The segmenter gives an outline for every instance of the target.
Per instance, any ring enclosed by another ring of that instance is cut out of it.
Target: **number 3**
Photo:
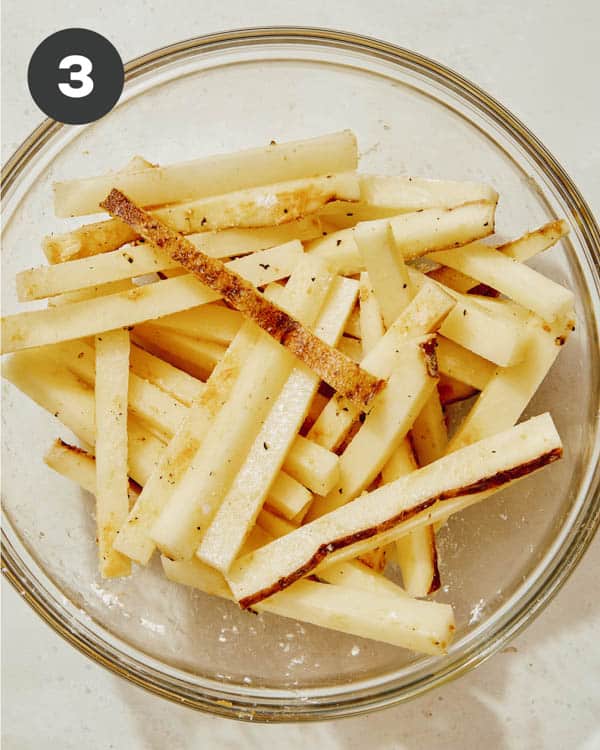
[[[68,55],[61,60],[59,64],[59,69],[70,69],[74,66],[79,66],[79,70],[70,70],[70,80],[73,82],[79,82],[80,86],[74,86],[70,83],[58,82],[58,87],[62,94],[72,98],[81,98],[90,94],[94,88],[94,81],[89,75],[92,71],[93,67],[90,59],[82,55]]]

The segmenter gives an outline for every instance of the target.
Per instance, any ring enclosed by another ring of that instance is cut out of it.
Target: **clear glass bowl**
[[[53,218],[51,188],[54,179],[91,175],[122,166],[135,153],[161,163],[278,140],[299,138],[350,127],[358,134],[364,171],[492,181],[502,195],[497,217],[500,235],[509,237],[556,217],[566,217],[572,229],[569,239],[535,261],[535,266],[576,292],[578,328],[527,413],[552,412],[565,444],[565,460],[451,520],[440,539],[443,587],[438,598],[455,605],[458,628],[455,642],[444,658],[431,658],[282,619],[241,613],[235,606],[165,581],[156,562],[127,580],[103,581],[97,576],[91,501],[79,489],[46,468],[41,457],[54,437],[67,431],[10,386],[5,386],[3,405],[4,573],[51,627],[91,658],[133,682],[173,700],[225,716],[270,721],[318,719],[356,714],[405,700],[470,669],[500,648],[539,612],[567,578],[592,537],[600,518],[598,409],[599,231],[587,206],[564,171],[526,128],[489,96],[454,73],[414,53],[377,41],[332,31],[272,28],[236,31],[195,39],[154,52],[127,65],[126,87],[118,107],[99,122],[81,128],[45,121],[7,163],[4,180],[3,293],[5,313],[16,309],[13,281],[16,271],[41,262],[40,237],[51,231],[64,231],[64,223]]]

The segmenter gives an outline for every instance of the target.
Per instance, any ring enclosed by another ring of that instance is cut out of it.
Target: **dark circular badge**
[[[111,110],[120,97],[124,82],[124,70],[121,58],[113,44],[100,34],[90,30],[79,28],[70,28],[55,33],[46,38],[36,49],[30,61],[28,71],[28,84],[31,95],[38,106],[46,115],[60,122],[70,124],[83,124],[95,121]]]

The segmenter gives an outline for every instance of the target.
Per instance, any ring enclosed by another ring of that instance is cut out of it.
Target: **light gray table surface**
[[[408,704],[360,718],[309,725],[268,726],[243,724],[199,714],[156,698],[110,674],[77,653],[50,630],[6,583],[2,584],[2,737],[4,750],[27,750],[39,747],[134,750],[210,748],[338,748],[467,750],[477,747],[514,750],[544,748],[594,750],[600,745],[600,542],[597,538],[571,579],[539,619],[502,652],[465,677]],[[325,3],[320,0],[263,0],[259,3],[234,0],[159,3],[151,0],[42,2],[38,0],[4,0],[2,14],[2,160],[6,158],[42,118],[26,88],[26,68],[33,49],[49,32],[76,25],[97,30],[111,39],[125,59],[191,36],[243,26],[286,24],[324,26],[359,32],[406,46],[449,65],[490,92],[522,119],[542,139],[571,175],[598,216],[600,212],[600,5],[594,0],[539,0],[498,2],[355,0]]]

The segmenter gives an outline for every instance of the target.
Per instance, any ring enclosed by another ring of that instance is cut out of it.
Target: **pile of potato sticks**
[[[47,300],[47,307],[2,318],[3,376],[63,423],[79,440],[81,448],[58,439],[45,456],[46,464],[95,495],[100,574],[105,577],[130,575],[133,562],[145,566],[158,549],[167,578],[252,608],[431,654],[445,653],[455,630],[452,607],[426,598],[440,587],[435,535],[448,517],[562,456],[561,441],[548,413],[516,424],[574,327],[573,294],[524,263],[568,233],[566,223],[558,220],[502,245],[481,241],[493,235],[497,192],[486,184],[359,174],[356,137],[344,132],[161,167],[136,156],[123,171],[55,184],[55,211],[62,218],[108,211],[110,218],[43,240],[48,264],[17,274],[19,301]],[[446,405],[477,395],[452,436],[447,431]],[[387,563],[398,563],[402,587],[384,575]]]

